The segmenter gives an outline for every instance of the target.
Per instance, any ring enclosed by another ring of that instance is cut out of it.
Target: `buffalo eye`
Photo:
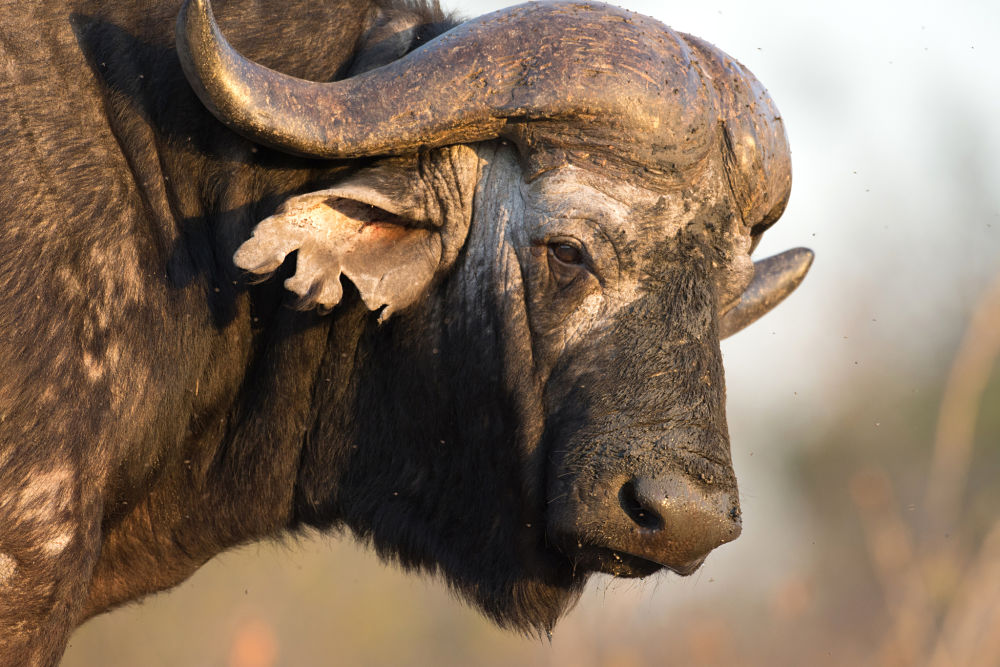
[[[564,242],[557,242],[549,245],[549,254],[557,260],[568,265],[582,265],[584,260],[581,250],[575,246]]]
[[[546,244],[548,261],[549,273],[559,288],[566,287],[577,282],[579,278],[587,273],[588,262],[584,251],[578,244],[565,240],[554,240]]]

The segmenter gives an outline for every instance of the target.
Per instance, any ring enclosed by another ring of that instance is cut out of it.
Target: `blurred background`
[[[1000,665],[1000,217],[1000,3],[990,1],[793,3],[774,0],[693,2],[622,1],[625,6],[707,39],[742,61],[768,87],[783,113],[794,152],[794,189],[786,214],[757,250],[760,257],[803,244],[818,254],[809,280],[773,314],[723,344],[729,388],[729,419],[744,516],[743,537],[715,551],[701,570],[687,579],[667,574],[642,582],[595,578],[578,607],[557,628],[551,643],[501,633],[453,598],[441,582],[403,575],[339,536],[252,546],[216,558],[178,589],[91,621],[74,635],[64,665],[557,665],[630,667],[644,665]],[[472,17],[514,2],[449,2],[445,5]]]

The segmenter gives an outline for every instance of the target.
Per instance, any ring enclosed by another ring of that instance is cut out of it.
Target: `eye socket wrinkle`
[[[579,209],[574,209],[573,215],[545,215],[532,236],[532,243],[544,248],[551,257],[552,248],[565,243],[576,248],[581,256],[580,264],[590,271],[603,287],[610,280],[620,277],[622,265],[619,244],[622,239],[616,240],[616,236],[624,236],[620,222],[611,216],[602,214],[598,211],[590,211],[591,215],[581,215]],[[619,234],[613,234],[608,230],[616,230]],[[567,265],[573,267],[574,262]]]

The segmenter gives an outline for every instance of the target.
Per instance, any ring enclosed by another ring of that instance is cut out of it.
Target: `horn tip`
[[[803,247],[798,247],[789,250],[785,253],[803,276],[811,267],[815,258],[815,254],[813,250]]]
[[[764,315],[793,292],[804,280],[813,262],[815,255],[811,248],[797,247],[759,261],[755,263],[755,276],[737,304],[722,316],[719,325],[719,339],[726,338],[746,327]]]

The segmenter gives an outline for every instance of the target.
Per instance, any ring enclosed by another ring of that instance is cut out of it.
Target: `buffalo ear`
[[[235,265],[254,274],[267,275],[276,270],[290,253],[297,250],[296,273],[285,281],[285,287],[299,296],[297,308],[331,310],[342,298],[341,275],[345,276],[354,284],[367,307],[374,311],[383,308],[380,320],[415,302],[429,285],[441,264],[442,242],[437,221],[423,209],[418,191],[405,175],[396,170],[394,179],[384,169],[372,168],[335,187],[293,197],[286,201],[275,214],[259,223],[250,238],[239,247],[234,255]]]

